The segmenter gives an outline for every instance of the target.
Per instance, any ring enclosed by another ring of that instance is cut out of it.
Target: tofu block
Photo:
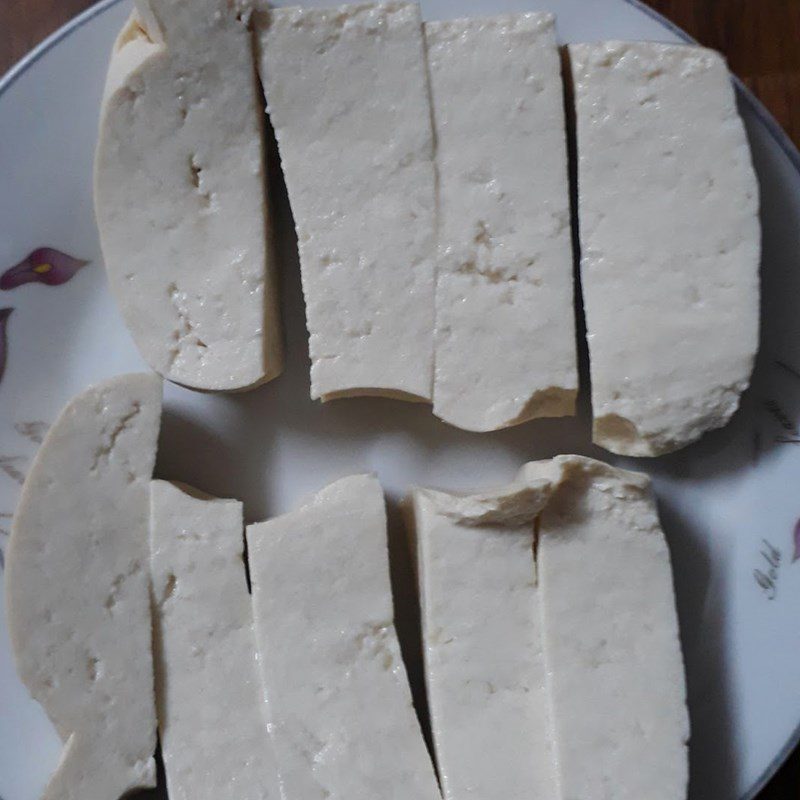
[[[420,15],[418,4],[392,2],[327,8],[265,8],[255,15],[260,71],[297,231],[311,358],[311,397],[326,400],[342,396],[377,395],[429,401],[432,393],[435,268],[435,176],[432,134]]]
[[[758,345],[760,235],[757,182],[727,67],[719,54],[699,47],[652,43],[607,42],[569,46],[577,123],[578,175],[582,289],[589,343],[595,442],[613,452],[633,456],[653,456],[679,449],[711,429],[723,426],[737,409],[740,396],[748,385]]]
[[[539,518],[537,562],[542,608],[545,659],[550,680],[561,796],[586,800],[686,800],[688,773],[687,746],[689,731],[684,673],[676,613],[669,553],[646,475],[619,470],[591,459],[564,455],[549,463],[526,465],[522,478],[537,480],[552,473],[553,465],[561,470],[561,479]]]
[[[278,306],[266,211],[262,100],[256,78],[251,34],[228,0],[137,0],[136,8],[113,48],[102,105],[95,163],[95,210],[111,291],[140,352],[154,371],[175,382],[194,389],[229,391],[247,389],[277,376],[282,370],[282,348]]]
[[[445,800],[498,797],[597,800],[686,800],[688,774],[687,747],[689,732],[685,685],[668,548],[659,524],[648,478],[583,457],[561,456],[525,465],[514,482],[503,489],[465,496],[417,488],[411,497],[418,561],[426,683],[438,769]]]
[[[503,798],[507,800],[559,800],[550,708],[534,557],[534,522],[553,489],[550,480],[538,480],[527,486],[519,483],[494,493],[465,497],[429,490],[415,490],[412,494],[421,602],[425,678],[439,775],[445,800],[470,800],[474,798]]]
[[[439,797],[437,782],[415,713],[393,620],[384,501],[380,486],[373,476],[357,475],[332,483],[295,512],[246,528],[259,657],[270,729],[278,762],[283,800],[434,800]]]
[[[151,484],[151,569],[153,585],[156,652],[156,693],[161,744],[169,796],[172,800],[279,800],[280,792],[272,744],[267,729],[257,664],[253,613],[245,575],[242,504],[236,501],[215,499],[161,480]]]
[[[44,791],[43,800],[115,800],[133,789],[155,786],[156,712],[154,703],[148,559],[148,521],[149,487],[156,451],[161,409],[161,380],[149,373],[119,376],[88,389],[70,401],[49,431],[28,474],[14,519],[6,559],[5,582],[7,617],[13,652],[20,678],[47,713],[65,745],[60,762]]]
[[[438,176],[439,247],[436,298],[436,347],[433,410],[442,420],[471,431],[493,431],[534,418],[573,415],[578,384],[575,334],[573,268],[563,89],[553,14],[527,13],[425,23],[425,36],[432,97]]]

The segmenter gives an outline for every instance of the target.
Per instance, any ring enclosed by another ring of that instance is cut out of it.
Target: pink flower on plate
[[[795,524],[793,535],[793,544],[794,546],[793,551],[792,562],[800,560],[800,520],[799,518]]]
[[[42,247],[34,250],[22,261],[6,270],[0,277],[0,290],[10,290],[27,283],[38,282],[51,286],[63,284],[70,280],[79,269],[90,262],[78,259],[54,248]]]
[[[8,319],[14,308],[7,307],[7,308],[0,309],[0,379],[1,381],[5,370],[7,354],[7,333],[6,331]]]

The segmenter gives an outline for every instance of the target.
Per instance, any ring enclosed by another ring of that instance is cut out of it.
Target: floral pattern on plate
[[[13,310],[11,307],[0,309],[0,380],[1,382],[5,369],[8,351],[7,332],[7,326],[8,320]]]
[[[70,255],[58,249],[50,247],[39,247],[30,252],[23,260],[5,270],[0,277],[0,290],[9,291],[28,283],[38,282],[50,286],[57,286],[68,282],[79,270],[90,262]],[[0,310],[0,381],[2,381],[8,353],[7,323],[13,308],[7,307]]]
[[[90,262],[76,258],[55,248],[47,247],[41,247],[34,250],[24,259],[6,270],[0,277],[0,290],[11,290],[27,283],[38,282],[51,286],[60,285],[68,281],[83,267]]]

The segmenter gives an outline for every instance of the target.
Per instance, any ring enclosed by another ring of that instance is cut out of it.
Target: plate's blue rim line
[[[122,0],[102,0],[85,10],[45,39],[12,67],[0,78],[0,97],[4,94],[25,72],[45,55],[51,49],[69,35],[111,7],[118,4]]]
[[[59,42],[94,18],[123,0],[101,0],[84,11],[44,40],[0,78],[0,97],[4,94],[23,74]],[[800,152],[765,106],[738,77],[734,76],[737,89],[750,108],[800,175]],[[764,787],[800,742],[800,723],[785,745],[751,789],[742,796],[741,800],[752,800]],[[674,23],[640,0],[623,0],[629,5],[643,13],[686,42],[696,44],[696,40]]]

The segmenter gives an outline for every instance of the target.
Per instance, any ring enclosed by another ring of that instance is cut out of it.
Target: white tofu
[[[684,676],[668,548],[659,523],[648,477],[575,456],[563,456],[546,463],[526,465],[522,476],[532,480],[551,473],[554,466],[562,471],[558,487],[540,516],[537,555],[538,578],[542,601],[545,659],[550,680],[561,796],[586,800],[685,800],[688,780],[687,745],[689,730]]]
[[[534,556],[534,520],[549,498],[552,486],[549,480],[539,480],[531,488],[518,484],[497,492],[466,498],[429,490],[417,490],[412,493],[421,601],[425,677],[438,769],[445,800],[500,798],[506,800],[559,799],[552,726],[540,617],[540,594],[536,587]],[[488,506],[488,514],[476,515],[474,509]]]
[[[659,524],[648,478],[578,456],[560,456],[550,461],[527,464],[507,489],[464,497],[424,489],[413,492],[427,688],[438,767],[446,800],[489,797],[600,800],[685,800],[688,774],[687,747],[689,731],[684,678],[668,548]]]
[[[553,15],[545,13],[523,14],[425,23],[425,34],[432,97],[438,174],[439,249],[436,300],[436,361],[433,404],[434,413],[449,423],[473,431],[492,431],[537,417],[573,415],[578,384],[574,316],[573,270],[563,90]]]
[[[742,392],[748,385],[758,344],[760,237],[757,182],[728,71],[720,54],[697,47],[650,43],[609,42],[569,46],[577,120],[579,215],[582,256],[581,271],[591,365],[594,441],[615,453],[650,457],[677,449],[727,422],[736,409]]]
[[[435,258],[435,177],[432,134],[419,8],[416,4],[393,2],[344,6],[330,9],[296,8],[265,10],[255,15],[260,70],[296,226],[309,334],[312,397],[325,399],[365,394],[429,400],[432,392]]]
[[[60,762],[43,795],[43,800],[89,800],[118,798],[132,789],[155,786],[156,719],[153,684],[148,558],[148,497],[160,423],[161,381],[150,373],[119,376],[86,390],[67,405],[47,435],[28,474],[14,520],[7,556],[5,578],[8,624],[18,672],[34,699],[41,703],[65,743]]]
[[[159,726],[169,797],[173,800],[280,800],[280,791],[272,745],[268,732],[257,665],[253,613],[247,585],[243,556],[244,536],[241,502],[215,499],[162,481],[154,481],[151,486],[151,565],[153,585],[156,651],[156,679]]]
[[[251,35],[227,0],[138,0],[137,8],[117,40],[110,62],[102,108],[95,162],[95,209],[110,287],[135,342],[149,365],[162,376],[193,389],[244,390],[277,376],[282,368],[282,343],[266,216],[262,102],[256,79]]]
[[[321,491],[296,512],[246,528],[260,664],[284,800],[434,800],[440,796],[435,775],[416,716],[393,620],[384,501],[380,486],[374,476],[360,475],[339,480]]]

